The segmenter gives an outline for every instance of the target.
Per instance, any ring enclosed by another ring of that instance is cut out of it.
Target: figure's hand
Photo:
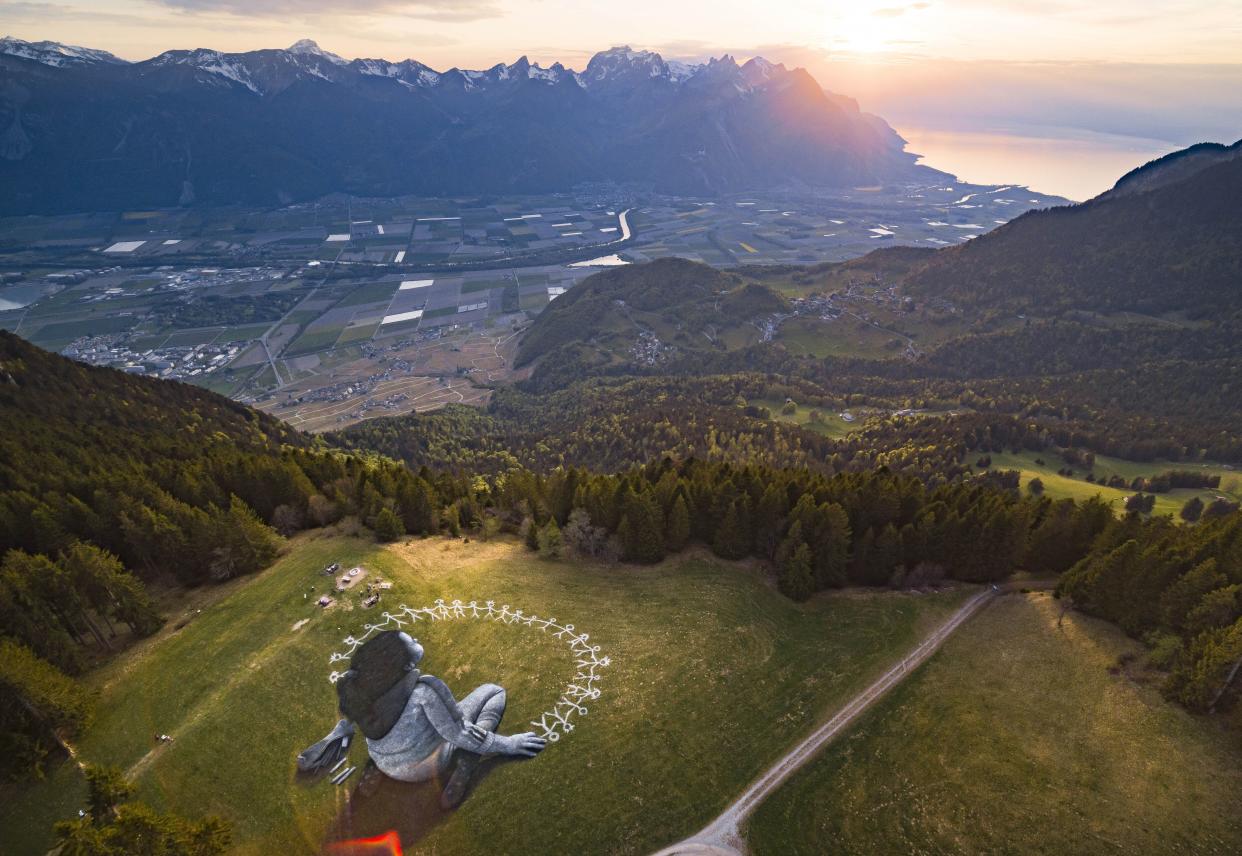
[[[508,741],[511,747],[509,754],[524,757],[533,757],[543,750],[547,744],[546,740],[532,732],[528,732],[509,736]]]

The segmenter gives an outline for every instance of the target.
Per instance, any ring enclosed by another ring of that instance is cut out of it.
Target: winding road
[[[723,813],[695,835],[658,852],[653,856],[737,856],[746,852],[746,845],[740,831],[742,824],[754,810],[794,772],[811,758],[886,692],[901,681],[914,669],[923,662],[962,624],[1003,589],[988,588],[972,597],[948,619],[883,675],[848,703],[752,783]]]

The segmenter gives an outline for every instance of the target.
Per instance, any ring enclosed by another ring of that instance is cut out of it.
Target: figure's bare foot
[[[443,810],[450,811],[458,807],[464,800],[471,781],[482,757],[474,753],[461,752],[453,771],[441,794],[440,803]]]
[[[357,795],[364,798],[369,797],[377,791],[381,783],[383,776],[372,759],[368,759],[361,778],[357,786],[356,791]]]

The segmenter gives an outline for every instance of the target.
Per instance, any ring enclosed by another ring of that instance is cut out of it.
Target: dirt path
[[[897,684],[926,659],[963,623],[999,592],[989,587],[972,597],[955,613],[896,664],[753,782],[723,813],[697,834],[660,851],[653,856],[733,856],[747,852],[740,828],[747,817],[796,770],[813,757],[833,738],[849,725],[888,690]]]

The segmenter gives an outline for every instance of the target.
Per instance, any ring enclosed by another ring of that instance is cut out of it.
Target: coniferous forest
[[[4,727],[8,776],[36,769],[58,738],[88,721],[91,703],[71,679],[129,637],[150,634],[163,623],[148,592],[149,584],[207,585],[264,568],[279,553],[283,536],[355,515],[381,539],[505,530],[522,536],[530,548],[629,563],[652,563],[697,543],[726,560],[759,559],[771,568],[778,588],[793,600],[843,586],[928,587],[949,580],[994,584],[1021,567],[1040,579],[1063,575],[1059,591],[1074,607],[1105,617],[1148,642],[1169,674],[1167,693],[1197,711],[1219,704],[1242,643],[1242,514],[1226,506],[1208,508],[1194,527],[1132,513],[1120,519],[1099,500],[1056,501],[1017,489],[1017,480],[972,457],[1009,448],[1043,449],[1062,441],[1069,453],[1090,439],[1070,432],[1050,433],[1029,419],[980,412],[955,420],[879,419],[841,441],[774,423],[744,401],[765,379],[744,375],[679,380],[644,378],[553,394],[541,422],[520,391],[500,395],[488,413],[456,407],[407,423],[377,420],[346,433],[338,450],[200,389],[78,365],[0,333],[3,461],[0,500],[0,622],[6,634]],[[1155,491],[1196,481],[1196,474],[1173,471],[1137,489]],[[609,419],[610,407],[625,398],[636,403],[637,420]],[[701,408],[676,407],[687,394],[701,394]],[[1076,459],[1089,469],[1092,453],[1083,448]],[[526,433],[504,429],[525,422]]]

